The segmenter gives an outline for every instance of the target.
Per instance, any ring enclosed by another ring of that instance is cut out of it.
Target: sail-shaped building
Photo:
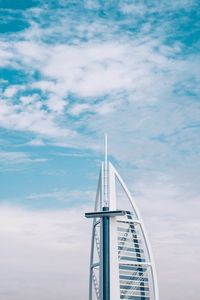
[[[147,234],[139,212],[135,203],[130,193],[123,180],[111,163],[107,159],[107,137],[105,137],[105,158],[101,165],[96,197],[94,212],[86,213],[85,216],[93,219],[90,265],[89,276],[89,300],[119,300],[123,299],[138,300],[159,300],[155,266],[151,249]]]

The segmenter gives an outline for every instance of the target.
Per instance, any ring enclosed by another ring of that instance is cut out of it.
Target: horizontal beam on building
[[[119,210],[115,210],[117,211],[105,211],[93,212],[85,213],[85,217],[88,218],[97,218],[110,217],[125,216],[127,213],[127,211]]]

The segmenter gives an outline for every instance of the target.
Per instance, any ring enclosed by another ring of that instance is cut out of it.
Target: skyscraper
[[[146,231],[138,210],[132,197],[122,178],[113,166],[107,159],[107,137],[105,137],[105,158],[101,165],[97,190],[94,212],[84,214],[89,218],[93,218],[90,265],[89,294],[89,300],[118,300],[122,299],[139,300],[159,300],[156,273],[152,252]]]

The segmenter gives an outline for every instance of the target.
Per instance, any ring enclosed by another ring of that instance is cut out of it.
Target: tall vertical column
[[[110,249],[109,244],[110,246],[109,235],[109,218],[108,216],[104,216],[102,219],[103,239],[103,300],[110,300]],[[103,207],[103,211],[107,211],[110,209],[107,207]]]

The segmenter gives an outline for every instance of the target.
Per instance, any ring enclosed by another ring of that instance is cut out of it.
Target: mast
[[[103,256],[103,280],[102,284],[103,296],[103,300],[110,300],[110,238],[109,233],[110,223],[109,216],[105,216],[107,217],[102,217],[102,236],[103,242],[102,240],[103,246]],[[108,160],[107,155],[108,157],[107,142],[107,135],[105,132],[104,141],[104,148],[105,146],[104,153],[104,204],[103,211],[109,211],[108,194]]]
[[[109,205],[108,196],[108,152],[107,137],[107,133],[105,133],[104,138],[104,201],[103,205],[106,207],[110,206]]]

